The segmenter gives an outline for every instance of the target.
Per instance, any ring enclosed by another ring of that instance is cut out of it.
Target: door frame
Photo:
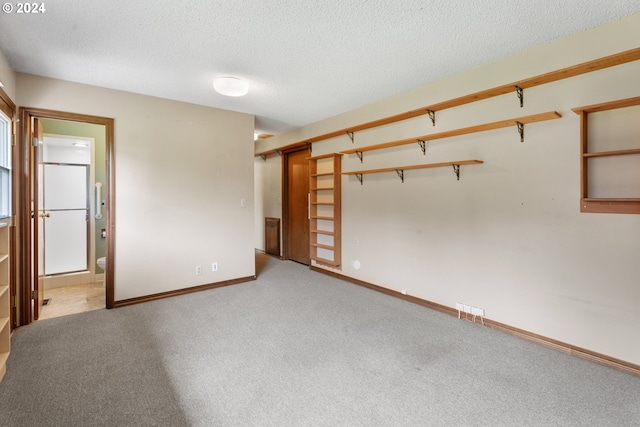
[[[284,151],[281,152],[282,166],[282,213],[282,247],[283,245],[282,256],[282,260],[289,260],[288,247],[288,239],[290,230],[288,226],[289,218],[289,211],[288,206],[289,198],[288,185],[289,181],[288,166],[288,158],[290,154],[296,153],[302,151],[306,151],[310,157],[311,155],[311,145],[307,144],[304,148],[299,147]]]
[[[34,161],[34,150],[29,137],[32,132],[32,123],[35,118],[64,120],[101,125],[105,126],[105,171],[107,184],[106,193],[106,220],[107,226],[106,246],[105,297],[106,309],[114,308],[115,234],[115,168],[114,145],[114,119],[103,117],[36,108],[20,107],[19,165],[19,188],[18,201],[20,216],[19,221],[21,225],[18,238],[21,242],[19,257],[19,267],[23,280],[19,290],[20,302],[20,325],[26,325],[34,321],[31,298],[37,276],[37,271],[33,270],[32,261],[31,252],[36,249],[32,246],[33,229],[31,223],[31,209],[30,192],[34,182],[31,167]]]

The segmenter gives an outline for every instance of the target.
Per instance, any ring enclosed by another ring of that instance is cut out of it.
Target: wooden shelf
[[[518,93],[518,89],[526,89],[572,77],[635,61],[640,59],[640,48],[633,49],[539,75],[492,88],[473,93],[449,100],[433,104],[416,109],[368,122],[327,133],[310,138],[282,147],[255,153],[255,156],[260,156],[264,158],[268,155],[294,148],[340,136],[344,136],[355,132],[385,125],[425,115],[433,114],[435,119],[435,112],[511,93]]]
[[[362,184],[363,182],[363,175],[367,174],[391,172],[396,171],[404,183],[404,171],[409,170],[453,166],[454,170],[459,180],[459,166],[464,165],[480,164],[484,163],[482,160],[473,160],[466,160],[454,161],[435,163],[415,165],[391,167],[375,169],[360,170],[356,171],[343,172],[343,175],[355,175]]]
[[[607,213],[630,214],[640,214],[640,198],[583,198],[580,202],[580,211],[586,213]]]
[[[593,152],[583,153],[583,157],[591,158],[594,157],[599,157],[614,156],[634,154],[640,154],[640,149],[629,149],[627,150],[622,150],[602,152]]]
[[[314,191],[319,191],[328,190],[332,190],[335,188],[333,187],[318,187],[316,188],[312,188],[309,190]]]
[[[314,219],[330,221],[333,221],[335,219],[334,217],[324,216],[312,216],[309,218]]]
[[[329,266],[334,267],[339,267],[341,264],[338,262],[322,258],[318,257],[313,257],[311,258],[314,262],[315,261],[320,264]]]
[[[334,246],[330,245],[321,244],[317,243],[315,243],[311,244],[312,247],[325,249],[333,251],[334,250]]]
[[[638,203],[640,202],[640,198],[583,198],[582,200],[586,202],[609,202],[613,203],[620,202],[633,202]]]
[[[8,259],[9,255],[8,254],[4,254],[0,253],[0,262],[2,262],[7,259]]]
[[[7,285],[1,285],[0,288],[0,298],[2,297],[4,293],[9,291],[9,286]]]
[[[522,125],[532,123],[556,119],[562,117],[560,113],[554,111],[515,118],[462,128],[436,133],[430,134],[399,140],[341,151],[340,154],[350,154],[359,153],[410,144],[458,136],[514,126],[518,126],[518,122]]]
[[[331,231],[321,230],[314,229],[316,230],[312,230],[309,232],[314,233],[320,234],[331,235],[331,236],[335,235],[335,232]]]
[[[309,204],[314,205],[319,205],[332,206],[335,204],[332,202],[312,202]]]
[[[331,172],[329,173],[321,173],[309,175],[312,177],[330,176],[331,176],[334,174]]]

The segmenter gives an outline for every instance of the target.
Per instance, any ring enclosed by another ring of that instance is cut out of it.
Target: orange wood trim
[[[122,300],[115,301],[114,308],[118,308],[131,305],[177,296],[212,289],[238,284],[256,280],[256,276],[249,276],[245,277],[219,282],[192,287],[149,295]]]
[[[583,153],[584,157],[597,157],[614,156],[623,155],[636,154],[640,154],[640,149],[630,149],[626,150],[622,150],[602,152],[587,152]]]
[[[579,347],[537,334],[508,325],[486,318],[484,318],[484,325],[494,329],[509,333],[515,336],[562,351],[583,358],[637,375],[640,375],[640,365],[633,364],[628,362]],[[342,274],[338,272],[326,269],[321,267],[311,266],[311,270],[324,274],[391,296],[457,317],[458,313],[454,308],[446,306],[393,290]]]
[[[0,109],[8,118],[13,119],[15,114],[16,106],[9,96],[4,90],[5,89],[0,88]]]
[[[316,160],[328,158],[331,158],[338,154],[339,153],[330,153],[316,156],[308,157],[307,160]]]
[[[581,111],[580,116],[580,178],[580,197],[584,198],[588,196],[587,192],[588,188],[588,174],[587,159],[585,156],[588,150],[588,130],[587,113]]]
[[[634,198],[625,199],[615,198],[608,199],[606,198],[582,198],[581,200],[580,211],[587,213],[609,213],[632,214],[640,214],[640,199]]]
[[[462,160],[460,161],[455,161],[436,163],[425,164],[417,165],[403,166],[383,168],[375,169],[363,170],[355,171],[343,172],[343,175],[370,174],[375,173],[390,172],[398,170],[409,170],[416,169],[433,168],[450,166],[455,165],[460,165],[481,164],[485,162],[478,160]]]
[[[504,120],[462,128],[404,139],[341,151],[340,154],[353,154],[359,151],[360,152],[370,151],[410,144],[415,143],[419,140],[429,141],[491,130],[514,126],[518,123],[526,124],[555,119],[562,117],[560,113],[554,111],[516,118]]]
[[[543,74],[467,95],[391,116],[331,132],[314,137],[292,144],[294,146],[301,144],[312,143],[344,135],[348,133],[372,128],[424,115],[431,111],[439,111],[506,94],[516,90],[516,86],[525,89],[611,67],[635,61],[640,59],[640,47],[626,51]],[[254,154],[258,156],[274,153],[282,149],[274,149]]]
[[[633,106],[640,105],[640,97],[633,97],[629,98],[591,105],[588,106],[578,107],[572,109],[576,114],[585,113],[591,113],[604,111],[608,110],[628,107]]]

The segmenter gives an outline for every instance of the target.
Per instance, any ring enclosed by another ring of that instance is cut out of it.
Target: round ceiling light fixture
[[[214,79],[213,86],[216,91],[221,94],[227,96],[237,97],[246,95],[248,92],[249,86],[247,82],[243,80],[236,77],[225,76]]]

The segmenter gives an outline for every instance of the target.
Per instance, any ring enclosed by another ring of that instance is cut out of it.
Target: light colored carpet
[[[16,330],[6,378],[0,385],[0,426],[479,426],[640,426],[640,377],[585,360],[317,273],[297,263],[270,259],[256,281],[114,310],[99,310],[40,322]]]

